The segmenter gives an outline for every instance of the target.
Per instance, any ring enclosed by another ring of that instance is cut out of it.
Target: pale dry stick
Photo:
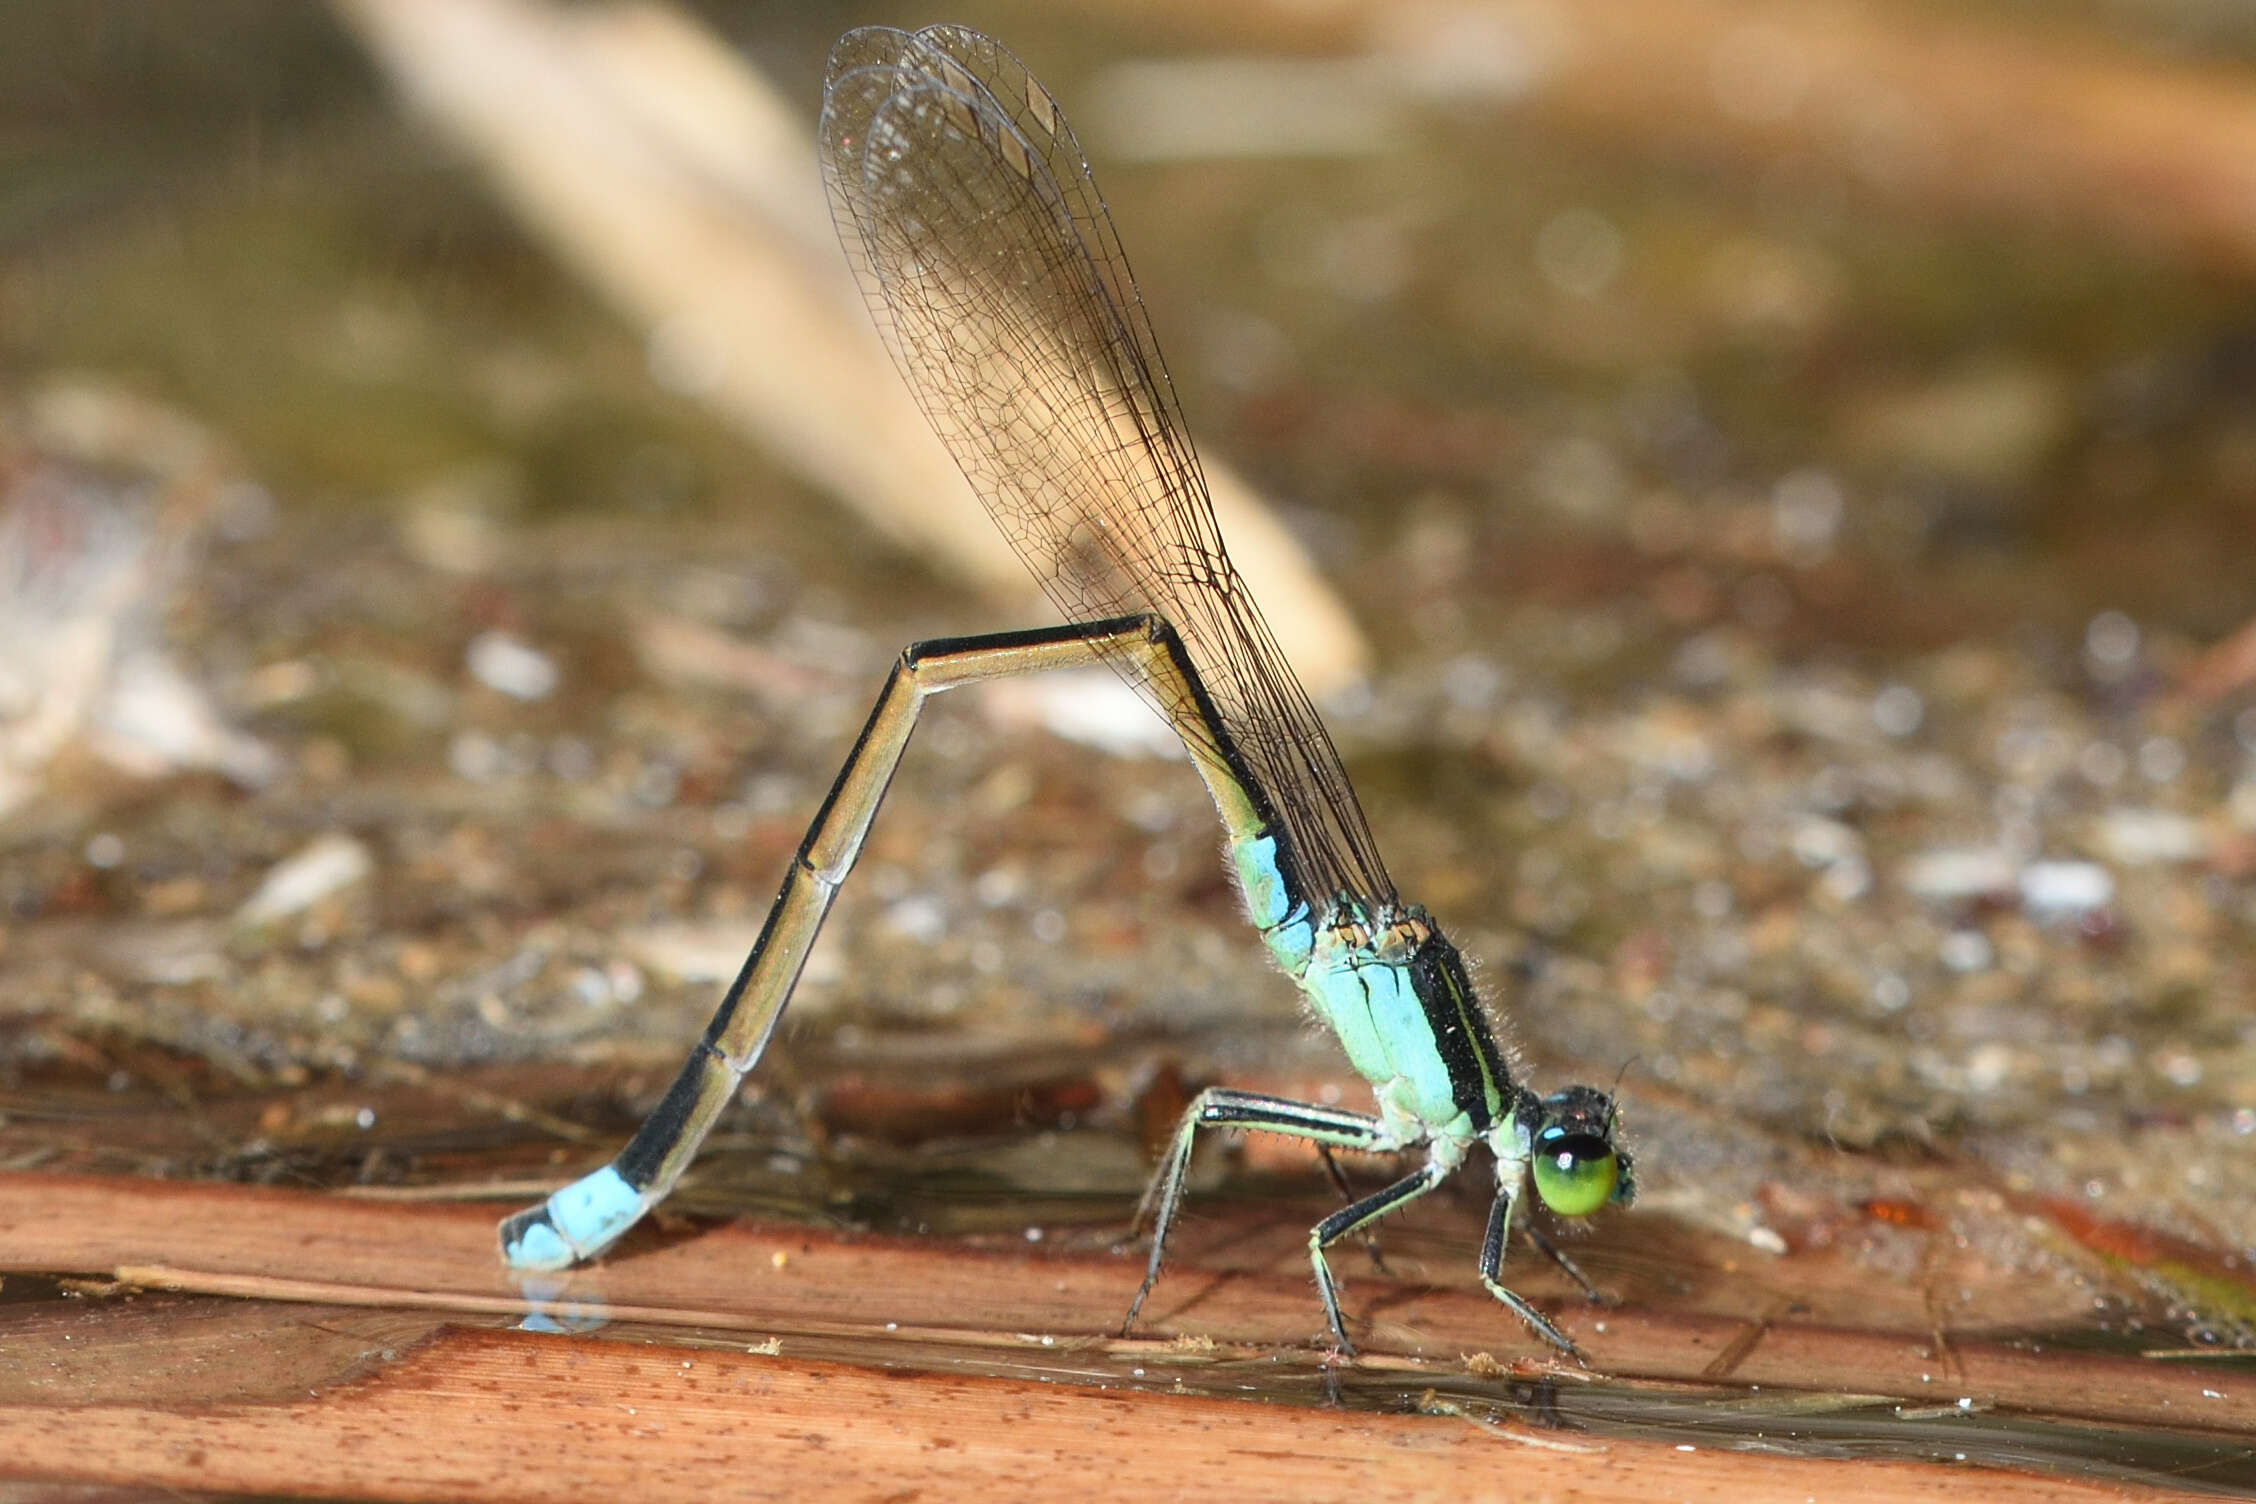
[[[896,379],[839,258],[805,125],[760,76],[682,11],[652,4],[554,6],[529,0],[335,0],[336,7],[423,116],[471,153],[515,212],[652,339],[655,358],[686,390],[918,556],[1014,606],[1028,601],[1027,576]],[[1235,562],[1269,610],[1281,641],[1319,696],[1361,680],[1370,659],[1365,638],[1298,543],[1243,480],[1210,463],[1212,501]]]

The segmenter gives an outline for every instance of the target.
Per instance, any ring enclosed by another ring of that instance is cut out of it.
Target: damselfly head
[[[1575,1086],[1542,1099],[1539,1124],[1532,1140],[1531,1169],[1537,1195],[1548,1210],[1563,1216],[1588,1216],[1609,1203],[1628,1204],[1635,1193],[1630,1154],[1614,1143],[1615,1107],[1611,1096],[1592,1087]]]

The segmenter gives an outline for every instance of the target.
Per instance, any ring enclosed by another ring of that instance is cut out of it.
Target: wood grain
[[[1489,1497],[1507,1470],[1517,1497],[1581,1500],[1825,1495],[1848,1482],[1880,1500],[1943,1500],[1967,1485],[1962,1470],[1904,1463],[1841,1463],[1617,1441],[1569,1454],[1530,1448],[1454,1417],[1370,1415],[930,1373],[893,1373],[843,1364],[499,1331],[443,1329],[374,1371],[300,1398],[188,1407],[158,1399],[0,1405],[0,1455],[16,1475],[101,1483],[380,1499],[537,1501],[992,1497],[996,1488],[1047,1478],[1087,1500],[1142,1499],[1215,1489],[1244,1501],[1394,1498],[1462,1500]],[[2121,1498],[2120,1490],[1985,1472],[1980,1485],[1996,1500]]]
[[[625,1497],[962,1497],[1010,1476],[1068,1479],[1088,1498],[1151,1497],[1204,1477],[1246,1498],[1486,1497],[1502,1465],[1530,1495],[1562,1498],[1825,1496],[1852,1485],[1878,1499],[1919,1499],[1966,1486],[1964,1471],[1912,1463],[1850,1463],[1578,1437],[1588,1454],[1524,1446],[1458,1416],[1357,1414],[1101,1387],[1109,1375],[1248,1357],[1313,1371],[1305,1280],[1186,1270],[1148,1340],[1110,1335],[1137,1273],[1133,1259],[1029,1246],[1009,1252],[739,1223],[632,1240],[613,1260],[529,1296],[494,1258],[491,1206],[369,1201],[305,1191],[0,1174],[0,1270],[105,1273],[185,1292],[0,1307],[0,1476],[382,1499]],[[1734,1378],[1790,1403],[1794,1391],[1896,1394],[1947,1408],[1959,1394],[2027,1414],[2214,1433],[2256,1433],[2256,1393],[2181,1366],[1967,1339],[1954,1343],[1949,1372],[1905,1333],[1624,1310],[1570,1318],[1611,1380],[1686,1385],[1739,1348]],[[1485,1349],[1533,1376],[1550,1365],[1484,1296],[1364,1279],[1358,1285],[1386,1310],[1360,1368],[1418,1385],[1467,1375],[1466,1352]],[[1983,1473],[1982,1486],[2005,1498],[2116,1498],[2105,1488]],[[602,1336],[560,1336],[494,1328],[531,1310],[623,1323]],[[1029,1354],[1070,1384],[980,1375]],[[902,1372],[811,1357],[844,1338]]]

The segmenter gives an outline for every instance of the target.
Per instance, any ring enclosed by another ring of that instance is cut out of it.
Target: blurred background
[[[910,640],[1049,619],[903,404],[836,258],[811,151],[824,52],[848,25],[963,20],[1017,49],[1076,122],[1133,261],[1248,570],[1338,735],[1397,879],[1471,954],[1539,1083],[1623,1079],[1644,1207],[1596,1235],[1593,1274],[1646,1299],[1767,1310],[1771,1290],[1919,1324],[2097,1328],[2152,1347],[2248,1343],[2256,1224],[2256,569],[2256,14],[2220,0],[1323,3],[681,7],[391,0],[173,7],[17,0],[0,20],[0,1148],[6,1164],[329,1183],[549,1184],[600,1160],[660,1091],[739,961],[893,654]],[[955,696],[932,707],[785,1026],[686,1199],[973,1234],[1039,1217],[1117,1237],[1154,1131],[1202,1081],[1361,1099],[1240,920],[1196,780],[1104,686]],[[1478,1188],[1433,1214],[1435,1278],[1467,1276]],[[1256,1143],[1213,1170],[1325,1194],[1294,1150]],[[1296,1259],[1302,1219],[1243,1257]]]

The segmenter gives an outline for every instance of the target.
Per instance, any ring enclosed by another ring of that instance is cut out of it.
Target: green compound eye
[[[1549,1130],[1538,1135],[1532,1163],[1536,1193],[1547,1208],[1561,1216],[1584,1217],[1601,1208],[1614,1194],[1620,1170],[1617,1154],[1609,1140],[1593,1134],[1572,1134]]]

